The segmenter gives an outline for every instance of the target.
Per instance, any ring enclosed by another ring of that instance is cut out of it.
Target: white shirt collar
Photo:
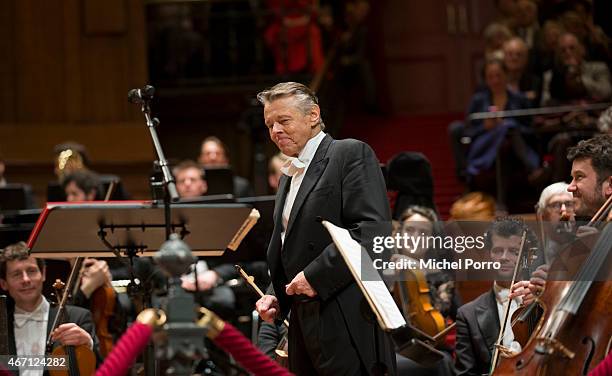
[[[50,305],[48,301],[43,297],[41,303],[31,312],[26,311],[16,306],[15,307],[14,318],[16,327],[21,327],[25,325],[28,321],[32,321],[43,322],[48,320],[48,317]]]
[[[323,131],[319,131],[319,133],[313,137],[308,140],[302,151],[298,154],[298,159],[302,162],[307,166],[308,166],[310,162],[314,157],[319,145],[326,135]]]

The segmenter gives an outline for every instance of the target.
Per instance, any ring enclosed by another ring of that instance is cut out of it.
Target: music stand
[[[8,184],[5,186],[0,188],[0,211],[22,210],[34,208],[31,186],[26,184]]]
[[[33,255],[44,258],[89,257],[108,257],[110,253],[136,251],[137,255],[152,256],[166,239],[164,212],[164,206],[147,201],[123,201],[119,202],[104,202],[48,203],[39,218],[28,240],[28,245]],[[195,256],[221,256],[227,248],[236,249],[231,246],[237,239],[237,233],[250,220],[251,208],[243,204],[171,204],[171,227],[174,232],[180,234],[183,240],[191,246]]]
[[[231,169],[227,168],[205,168],[205,179],[207,183],[208,187],[207,194],[211,195],[228,194],[234,194],[234,175]]]

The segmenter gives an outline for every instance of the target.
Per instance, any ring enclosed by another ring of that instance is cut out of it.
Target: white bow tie
[[[26,312],[22,313],[16,312],[14,314],[14,322],[16,327],[22,327],[29,321],[40,322],[44,322],[46,319],[46,314],[43,312],[42,307],[30,313]]]
[[[283,174],[293,177],[304,171],[306,164],[297,158],[289,158],[285,163],[280,169]]]

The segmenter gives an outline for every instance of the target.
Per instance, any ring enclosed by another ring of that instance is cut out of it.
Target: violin
[[[109,354],[113,346],[113,337],[109,330],[109,320],[111,320],[115,313],[116,297],[116,293],[112,286],[100,286],[94,291],[90,297],[90,304],[89,309],[92,313],[92,318],[95,324],[96,334],[99,340],[100,346],[100,353],[104,358]],[[79,278],[75,284],[72,295],[73,299],[77,294],[81,285],[81,278]],[[83,270],[81,270],[80,277],[82,274]]]
[[[560,253],[559,257],[551,264],[551,270],[564,271],[553,278],[550,271],[544,292],[538,299],[543,312],[535,331],[522,351],[505,359],[501,359],[493,374],[503,375],[512,374],[547,375],[578,374],[585,375],[608,355],[612,330],[612,321],[610,317],[609,299],[612,294],[612,285],[608,282],[612,276],[608,260],[612,243],[612,226],[605,226],[601,233],[578,239]],[[588,225],[593,225],[602,220],[612,204],[612,199],[608,199]]]
[[[394,292],[396,299],[401,303],[401,307],[406,319],[419,329],[432,337],[443,331],[446,327],[444,318],[440,312],[432,305],[430,298],[430,291],[428,283],[424,273],[420,270],[405,269],[403,272],[401,281],[396,282]]]
[[[56,314],[49,332],[50,334],[47,340],[47,353],[56,356],[66,356],[68,360],[68,370],[49,370],[50,376],[66,376],[91,375],[95,372],[96,366],[96,358],[93,352],[89,347],[84,345],[72,346],[61,345],[54,348],[54,342],[51,338],[51,333],[63,322],[66,311],[66,304],[68,300],[71,285],[73,285],[79,273],[78,272],[82,263],[83,259],[79,256],[72,269],[67,285],[57,280],[53,287],[56,291],[57,305],[58,305]]]
[[[275,361],[285,368],[288,368],[288,337],[287,339],[288,333],[286,333],[281,339],[278,344],[275,350]],[[240,275],[251,288],[261,297],[265,296],[263,292],[254,282],[254,277],[247,274],[239,265],[235,265],[236,269]],[[289,326],[289,322],[285,319],[283,322],[284,325],[288,330]]]

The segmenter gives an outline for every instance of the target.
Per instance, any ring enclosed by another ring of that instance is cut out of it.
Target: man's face
[[[207,186],[206,181],[202,179],[201,171],[196,168],[187,168],[177,173],[176,178],[176,186],[180,197],[185,198],[197,197],[201,196],[205,194],[207,190]]]
[[[569,34],[565,34],[558,40],[559,46],[559,55],[563,64],[566,65],[577,66],[582,62],[584,50],[577,38],[573,35]]]
[[[513,275],[515,266],[518,260],[522,236],[516,235],[512,235],[506,238],[493,233],[492,236],[492,246],[490,252],[492,262],[500,262],[501,267],[497,272],[498,276],[503,280],[510,280]]]
[[[506,66],[509,71],[522,71],[526,67],[528,58],[526,45],[522,43],[517,40],[511,40],[504,45],[504,61]]]
[[[547,202],[544,210],[542,216],[543,220],[548,222],[550,225],[554,225],[558,224],[560,220],[563,213],[566,212],[568,215],[573,216],[574,210],[574,203],[572,194],[568,193],[563,193],[552,195]]]
[[[16,260],[8,261],[6,265],[6,279],[0,279],[0,287],[7,291],[15,301],[16,306],[21,307],[30,307],[35,306],[42,296],[43,283],[45,280],[45,272],[40,270],[34,257],[29,257],[28,259],[22,260]]]
[[[91,192],[87,194],[81,189],[77,185],[74,181],[72,181],[66,185],[65,189],[66,199],[68,202],[83,201],[90,201],[94,200],[95,196],[95,192]]]
[[[598,184],[597,174],[592,165],[590,158],[584,158],[573,161],[571,174],[573,179],[567,190],[572,193],[575,207],[575,214],[578,216],[593,216],[596,212],[604,203],[607,197],[612,196],[612,177],[608,177],[602,182]]]
[[[264,117],[265,123],[268,128],[271,140],[276,144],[283,154],[292,157],[297,157],[306,144],[309,139],[318,133],[319,129],[316,125],[318,124],[320,116],[319,107],[315,105],[308,114],[303,114],[296,105],[293,97],[285,97],[266,103],[264,107]]]
[[[200,164],[206,167],[223,167],[228,166],[229,162],[225,153],[224,149],[217,143],[213,141],[207,141],[202,145],[201,152],[199,159]]]

